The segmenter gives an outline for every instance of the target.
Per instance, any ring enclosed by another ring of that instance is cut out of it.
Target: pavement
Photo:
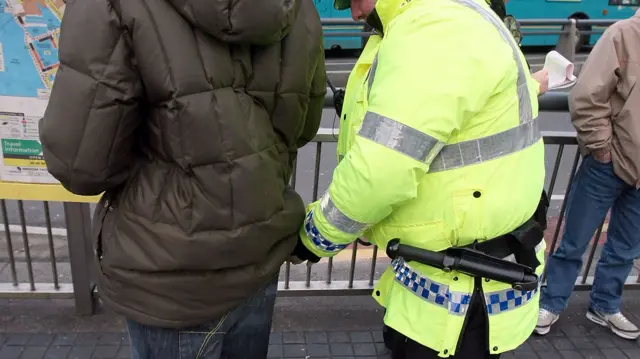
[[[390,354],[384,346],[380,327],[382,312],[369,296],[346,297],[278,298],[274,314],[273,330],[271,334],[268,358],[341,359],[353,358],[390,359]],[[130,358],[130,347],[121,317],[103,308],[93,317],[81,317],[73,314],[72,302],[65,301],[14,301],[0,303],[0,359],[101,359]],[[584,315],[588,300],[588,292],[575,292],[569,306],[547,336],[541,337],[534,335],[516,351],[504,354],[502,358],[538,359],[572,358],[640,359],[640,342],[636,340],[627,340],[619,338],[606,329],[589,322]],[[628,292],[623,302],[623,310],[631,320],[640,323],[640,300],[635,292]],[[302,301],[307,307],[296,307],[292,301]]]

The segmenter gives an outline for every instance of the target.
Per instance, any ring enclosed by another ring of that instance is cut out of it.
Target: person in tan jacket
[[[538,324],[535,331],[541,335],[547,334],[566,307],[582,264],[582,258],[594,233],[611,209],[611,213],[606,242],[596,269],[587,318],[597,324],[609,328],[620,337],[633,340],[640,336],[640,330],[620,312],[621,299],[624,285],[636,258],[640,256],[640,149],[640,88],[636,88],[636,78],[640,72],[640,11],[631,18],[620,21],[608,28],[595,46],[583,68],[577,83],[570,93],[569,100],[572,123],[576,127],[580,152],[584,158],[571,187],[567,203],[566,222],[562,240],[558,249],[547,261],[547,284],[542,291]]]

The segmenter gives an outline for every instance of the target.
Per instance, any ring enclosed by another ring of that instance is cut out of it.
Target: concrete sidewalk
[[[380,308],[368,297],[316,297],[312,298],[279,298],[274,313],[273,332],[270,339],[269,358],[291,359],[295,358],[316,359],[324,358],[343,359],[349,358],[390,359],[390,355],[384,347],[380,330],[382,315]],[[103,309],[93,317],[81,317],[74,315],[72,303],[67,301],[0,301],[0,359],[81,359],[100,358],[104,359],[129,358],[129,341],[123,329],[122,318]],[[503,358],[541,359],[574,358],[640,359],[640,345],[638,341],[630,341],[618,338],[609,331],[588,321],[584,316],[588,301],[588,293],[575,293],[569,307],[549,335],[543,337],[533,336],[516,352],[504,354]],[[640,299],[636,292],[628,291],[624,303],[623,311],[633,322],[640,323]]]

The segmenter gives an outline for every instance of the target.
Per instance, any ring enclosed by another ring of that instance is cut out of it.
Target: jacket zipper
[[[479,282],[478,281],[478,276],[474,280],[473,293],[469,303],[468,309],[465,316],[460,334],[458,338],[458,342],[456,346],[455,355],[459,352],[461,346],[464,338],[464,334],[466,330],[470,316],[470,311],[474,302],[477,298]]]
[[[491,354],[489,330],[490,330],[489,321],[489,317],[486,303],[486,299],[482,287],[482,282],[481,278],[476,278],[478,279],[478,283],[477,284],[479,288],[480,294],[479,292],[482,302],[482,311],[484,316],[485,322],[485,340],[487,353]]]
[[[110,199],[106,199],[103,205],[101,217],[101,223],[99,223],[100,227],[100,231],[98,235],[98,245],[97,252],[99,260],[102,261],[104,257],[103,242],[104,239],[103,234],[104,228],[104,224],[108,211],[113,211],[113,207]]]
[[[482,278],[478,277],[474,277],[474,284],[473,293],[469,303],[469,305],[458,340],[458,342],[456,346],[455,355],[459,352],[460,348],[465,337],[464,334],[465,334],[470,316],[470,311],[476,300],[481,300],[482,306],[482,311],[485,316],[486,333],[486,337],[487,349],[488,351],[489,335],[489,328],[488,313],[486,309],[486,302],[483,294],[482,285]],[[476,298],[479,296],[481,298]]]

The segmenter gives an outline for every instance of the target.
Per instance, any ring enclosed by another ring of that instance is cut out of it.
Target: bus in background
[[[640,0],[507,0],[506,5],[507,13],[517,20],[528,19],[568,19],[617,20],[631,17],[638,8]],[[546,26],[522,26],[522,46],[554,46],[558,43],[559,35],[544,35],[528,34],[527,31],[554,30],[561,31],[566,25],[550,25]],[[578,29],[582,31],[597,31],[597,34],[585,34],[581,35],[576,48],[578,50],[586,46],[593,46],[607,26],[601,26],[579,25]]]
[[[366,39],[358,35],[361,32],[365,31],[362,25],[323,25],[324,40],[325,50],[358,50],[362,49]],[[320,15],[320,19],[332,19],[351,20],[351,11],[338,11],[333,7],[334,0],[314,0],[315,5]],[[353,32],[355,36],[330,36],[334,33],[348,33]]]
[[[574,18],[578,19],[609,20],[624,19],[633,16],[640,5],[640,0],[505,0],[507,13],[517,20],[528,19],[565,19]],[[325,36],[324,41],[326,50],[361,50],[367,39],[357,35],[357,33],[370,30],[358,25],[326,25],[322,26]],[[554,30],[559,31],[568,25],[538,25],[534,26],[522,26],[522,46],[554,46],[558,43],[559,35],[541,34],[527,34],[528,31]],[[334,9],[332,0],[314,0],[315,5],[322,19],[338,19],[351,20],[350,11],[339,11]],[[576,48],[578,50],[586,46],[593,46],[606,26],[579,25],[579,31],[597,31],[597,34],[585,34],[581,35]],[[332,33],[344,33],[353,32],[355,36],[331,36]]]

